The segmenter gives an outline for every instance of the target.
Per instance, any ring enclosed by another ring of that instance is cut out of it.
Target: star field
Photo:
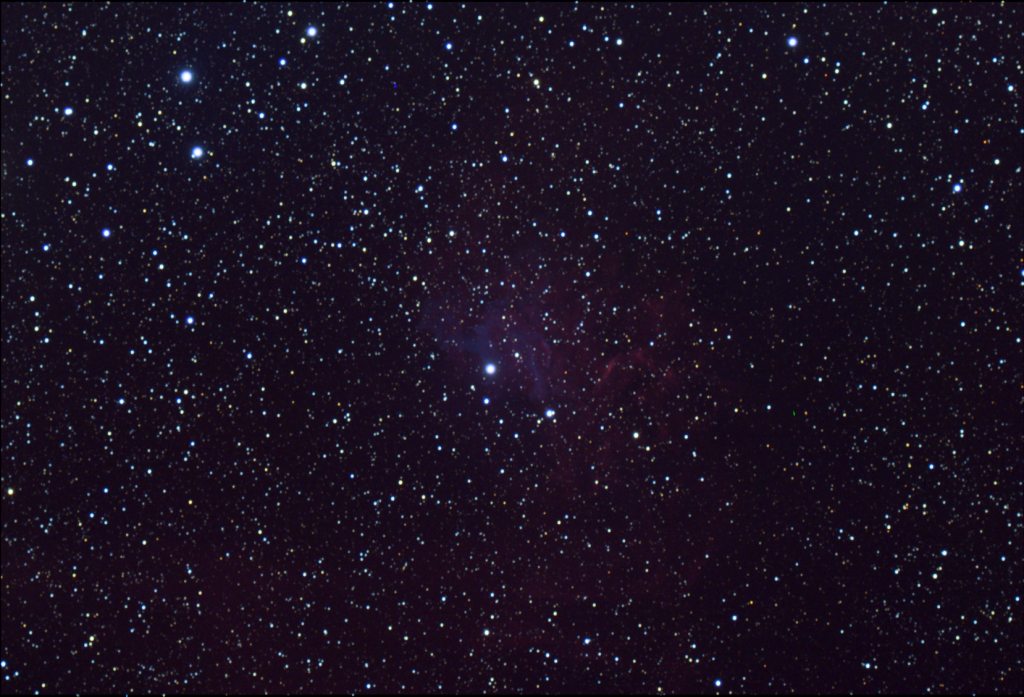
[[[1021,11],[1014,5],[564,5],[496,4],[68,5],[7,3],[2,7],[2,683],[4,693],[44,692],[1024,692],[1022,631],[1022,240]]]

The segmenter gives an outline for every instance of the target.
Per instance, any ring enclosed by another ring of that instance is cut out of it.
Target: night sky
[[[1024,255],[1021,8],[1013,5],[588,5],[292,4],[272,5],[2,5],[2,691],[601,692],[1018,692],[1024,689],[1022,439]]]

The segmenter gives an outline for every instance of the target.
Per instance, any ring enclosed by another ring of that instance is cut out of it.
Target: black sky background
[[[322,4],[234,5],[4,3],[2,10],[2,690],[32,692],[1021,692],[1022,377],[1021,12],[1009,4],[801,5]]]

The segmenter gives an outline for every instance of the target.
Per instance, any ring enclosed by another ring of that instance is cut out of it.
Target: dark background
[[[209,5],[3,4],[2,31],[2,682],[3,692],[436,692],[1018,692],[1022,691],[1022,246],[1021,11],[1008,4],[846,5]]]

